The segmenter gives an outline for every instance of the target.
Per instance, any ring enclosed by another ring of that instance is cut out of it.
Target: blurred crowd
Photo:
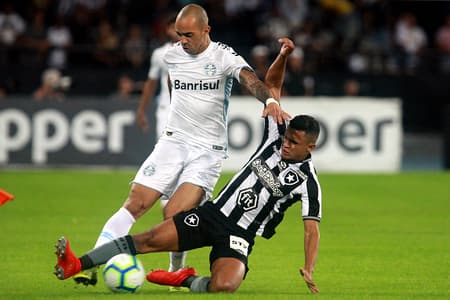
[[[259,75],[263,76],[278,49],[277,37],[287,36],[294,40],[297,47],[289,62],[284,94],[289,95],[309,95],[314,87],[314,75],[318,72],[343,72],[347,74],[368,74],[413,75],[419,73],[431,73],[450,75],[450,3],[443,1],[334,0],[205,0],[201,1],[169,0],[140,1],[136,0],[47,0],[11,1],[3,0],[0,9],[0,96],[16,92],[11,70],[21,68],[52,70],[53,79],[60,72],[60,77],[71,68],[93,68],[147,70],[152,50],[165,42],[164,27],[167,18],[187,3],[194,2],[204,6],[208,12],[212,29],[211,35],[214,40],[227,43],[247,59]],[[354,92],[358,82],[351,82],[348,88]],[[430,13],[425,14],[421,7],[426,7]],[[51,77],[48,72],[42,76],[47,78]]]

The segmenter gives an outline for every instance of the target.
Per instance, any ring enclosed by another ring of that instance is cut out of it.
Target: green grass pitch
[[[303,229],[299,204],[289,210],[276,235],[270,241],[258,238],[249,262],[250,272],[238,291],[232,295],[169,293],[167,288],[147,283],[137,295],[113,295],[105,288],[102,279],[96,287],[75,286],[73,280],[59,281],[52,273],[55,262],[54,245],[59,236],[64,235],[70,239],[74,250],[80,256],[92,247],[103,224],[121,205],[127,194],[134,171],[78,171],[70,170],[22,171],[2,170],[0,174],[0,187],[14,195],[15,199],[0,206],[0,299],[190,299],[423,299],[450,299],[450,172],[415,172],[395,174],[319,174],[323,193],[323,219],[321,223],[321,242],[319,256],[314,277],[321,291],[319,295],[311,295],[298,274],[298,268],[303,265]],[[195,267],[200,274],[209,274],[208,258],[209,248],[188,252],[187,264]],[[158,204],[134,225],[132,233],[142,231],[161,220],[161,211]],[[168,253],[139,255],[147,270],[168,267]],[[229,175],[221,177],[218,188],[222,187]]]

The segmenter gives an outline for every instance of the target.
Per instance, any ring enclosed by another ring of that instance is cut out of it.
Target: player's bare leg
[[[94,249],[114,239],[127,234],[135,221],[150,209],[161,195],[158,191],[152,189],[139,184],[133,183],[130,190],[129,195],[123,206],[106,222],[98,239],[94,247]],[[76,274],[74,277],[75,282],[86,286],[91,285],[96,285],[97,281],[97,277],[98,267],[95,267]]]
[[[191,209],[198,206],[200,201],[204,196],[204,191],[201,187],[188,183],[182,183],[166,204],[164,208],[164,218],[166,219],[170,218],[179,212]],[[169,253],[170,262],[169,263],[169,271],[173,272],[184,268],[187,253],[186,251],[180,252],[175,252],[173,251]],[[171,287],[168,291],[186,291],[188,290],[178,287]]]
[[[202,188],[198,186],[188,183],[184,183],[178,187],[178,188],[172,196],[164,208],[164,219],[168,219],[172,217],[181,211],[185,211],[193,208],[198,206],[202,197],[203,199],[204,192]],[[185,262],[186,258],[186,251],[182,252],[169,252],[170,260],[169,271],[176,271],[184,267]]]
[[[175,271],[181,269],[181,266],[184,266],[185,262],[186,254],[186,252],[169,252],[169,271]],[[182,287],[170,286],[169,289],[170,292],[189,292],[189,289],[187,289]],[[169,197],[162,196],[160,199],[160,205],[163,211],[169,201]]]
[[[168,285],[180,287],[188,287],[193,292],[201,293],[210,292],[224,292],[233,293],[238,289],[243,280],[245,273],[245,265],[239,260],[235,258],[226,257],[215,260],[211,268],[211,277],[203,276],[198,276],[193,268],[183,268],[177,271],[173,272],[162,270],[151,271],[147,276],[147,280],[153,283],[164,285]]]
[[[215,260],[211,267],[211,280],[209,284],[209,292],[228,292],[233,293],[238,289],[244,278],[246,269],[245,265],[239,259],[230,257],[223,257]]]

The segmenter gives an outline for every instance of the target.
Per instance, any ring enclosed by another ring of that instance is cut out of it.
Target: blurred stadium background
[[[334,101],[351,124],[343,131],[344,139],[336,144],[347,151],[341,159],[351,159],[360,148],[376,142],[368,140],[378,137],[365,125],[382,120],[393,111],[367,107],[374,115],[365,115],[364,105],[352,115],[354,105],[394,99],[399,104],[391,121],[401,120],[395,130],[382,137],[382,145],[400,143],[386,158],[384,163],[399,166],[390,170],[442,170],[450,167],[450,1],[324,0],[259,0],[235,1],[231,0],[203,1],[162,0],[152,1],[122,0],[56,0],[4,1],[0,4],[0,167],[31,166],[101,165],[116,166],[139,164],[155,142],[154,132],[143,134],[134,125],[134,113],[148,70],[150,53],[165,41],[163,30],[165,19],[187,3],[193,2],[203,5],[209,13],[212,39],[229,44],[250,63],[261,78],[277,51],[276,37],[290,36],[298,47],[288,67],[284,93],[294,110],[303,108],[305,103],[319,104],[325,96],[327,101]],[[43,95],[37,92],[45,80],[50,81],[55,88],[51,94]],[[252,146],[244,140],[233,143],[236,151]],[[232,95],[245,97],[248,93],[235,84]],[[370,148],[360,160],[373,160]],[[325,119],[340,135],[342,127]],[[238,111],[243,109],[234,101],[230,108]],[[153,109],[149,109],[149,116],[153,122]],[[321,111],[332,116],[337,111]],[[232,136],[241,136],[238,129]],[[339,152],[340,148],[328,151]]]
[[[261,77],[277,50],[276,37],[290,36],[298,47],[290,61],[284,87],[283,107],[292,113],[309,112],[318,117],[323,127],[319,148],[314,155],[326,199],[319,261],[315,277],[321,289],[321,299],[449,299],[448,278],[450,245],[448,186],[450,163],[450,1],[324,0],[205,0],[196,2],[205,7],[210,17],[211,39],[229,44],[250,63]],[[72,281],[61,282],[53,279],[53,243],[62,233],[73,239],[77,253],[90,249],[103,223],[122,203],[137,167],[155,144],[155,132],[142,133],[135,124],[134,114],[149,67],[149,57],[153,50],[164,42],[163,25],[167,17],[191,0],[0,0],[0,187],[15,196],[15,200],[0,207],[2,258],[0,299],[111,299],[102,285],[98,289],[74,288]],[[251,275],[233,299],[292,299],[308,293],[304,285],[298,284],[297,259],[302,247],[297,207],[289,211],[276,236],[271,241],[259,240],[262,245],[252,255]],[[260,105],[235,83],[233,93],[230,108],[230,158],[217,186],[218,191],[232,175],[231,171],[257,147]],[[189,252],[188,262],[202,274],[208,272],[207,248]],[[153,209],[133,227],[132,233],[143,231],[161,219],[161,211]],[[167,289],[147,284],[137,298],[168,299]],[[142,257],[145,267],[166,269],[167,255],[162,253]],[[44,78],[52,87],[49,93],[39,93]],[[154,124],[153,107],[149,107],[149,118]],[[184,299],[199,299],[198,295],[186,294]],[[230,299],[231,295],[216,295],[217,299]],[[359,174],[363,172],[399,174]]]

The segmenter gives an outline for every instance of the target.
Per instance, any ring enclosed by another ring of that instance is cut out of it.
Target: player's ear
[[[210,33],[211,29],[211,28],[208,24],[206,27],[205,25],[204,33],[206,34]]]

